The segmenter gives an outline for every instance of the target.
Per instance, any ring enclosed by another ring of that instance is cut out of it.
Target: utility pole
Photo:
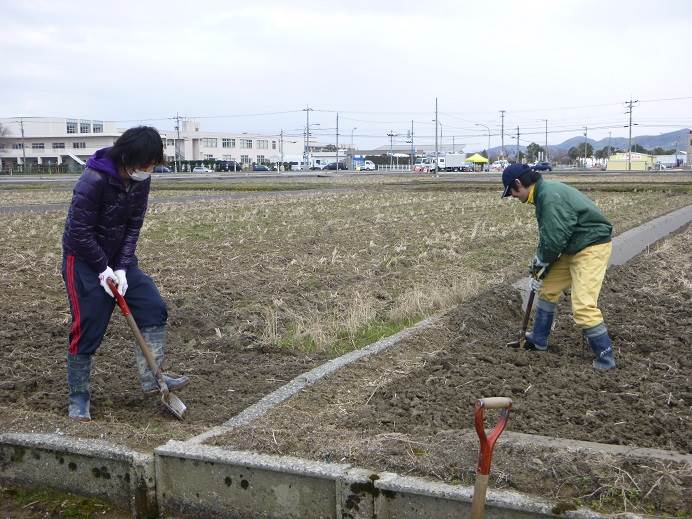
[[[439,159],[438,136],[438,99],[436,96],[435,103],[435,155],[436,159],[435,168],[435,173],[439,173]]]
[[[545,148],[544,152],[545,154],[545,160],[547,161],[549,160],[548,145],[548,119],[542,119],[545,123]]]
[[[336,118],[336,171],[338,174],[339,168],[339,115],[337,111]]]
[[[390,132],[386,134],[386,135],[390,137],[390,169],[393,169],[393,137],[397,135],[392,131],[394,130],[390,130]]]
[[[177,136],[176,134],[175,154],[175,158],[174,169],[177,174],[179,171],[179,159],[180,155],[179,151],[180,143],[180,117],[178,111],[176,114],[176,125],[175,127]]]
[[[501,118],[501,144],[502,156],[503,160],[506,156],[505,154],[504,141],[504,118],[505,110],[500,110]]]
[[[517,130],[517,145],[516,162],[519,163],[520,163],[520,129],[518,125]]]
[[[629,126],[628,124],[629,129],[628,150],[628,171],[631,171],[631,166],[632,136],[632,113],[633,105],[639,101],[634,99],[634,101],[630,98],[629,102],[625,102],[629,110],[624,114],[629,114]]]
[[[587,157],[587,153],[588,137],[587,139],[588,131],[588,126],[584,126],[584,134],[585,138],[584,145],[584,166],[586,169]]]
[[[283,165],[284,161],[284,155],[283,136],[283,129],[281,129],[280,136],[280,151],[281,165]]]
[[[410,138],[411,150],[411,162],[410,160],[411,171],[414,171],[415,156],[414,139],[414,130],[413,126],[414,122],[412,119],[411,124]]]
[[[611,136],[612,132],[610,131],[607,133],[609,134],[608,139],[607,156],[606,155],[607,160],[609,160],[611,151]]]
[[[306,125],[304,153],[304,162],[306,167],[309,168],[309,146],[310,132],[309,113],[314,110],[308,106],[302,110],[306,112]]]
[[[23,158],[22,165],[22,172],[26,172],[26,151],[25,136],[23,122],[23,118],[20,118],[20,125],[22,141],[22,154]]]
[[[456,136],[452,135],[452,152],[454,155],[455,151],[455,137]]]

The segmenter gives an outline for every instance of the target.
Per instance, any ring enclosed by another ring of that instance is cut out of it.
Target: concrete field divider
[[[99,440],[81,439],[55,434],[0,433],[0,482],[15,484],[31,487],[47,487],[105,499],[131,511],[133,517],[149,518],[157,516],[154,463],[153,455],[140,453],[122,446]]]

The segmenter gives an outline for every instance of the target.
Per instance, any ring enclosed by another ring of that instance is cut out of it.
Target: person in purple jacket
[[[142,126],[126,130],[111,147],[98,150],[88,161],[85,169],[75,186],[64,230],[62,274],[66,287],[72,318],[67,359],[67,378],[69,393],[69,418],[81,421],[90,421],[90,380],[93,355],[101,343],[116,301],[106,281],[111,278],[125,298],[144,337],[154,354],[158,367],[163,364],[167,315],[166,305],[152,279],[140,270],[135,252],[147,205],[153,167],[163,162],[163,145],[159,133],[152,127]],[[153,394],[158,393],[158,385],[140,349],[135,345],[136,362],[143,391]],[[163,374],[170,390],[180,389],[189,383],[189,378]]]

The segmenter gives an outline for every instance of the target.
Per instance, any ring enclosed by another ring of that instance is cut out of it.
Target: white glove
[[[114,275],[116,276],[117,280],[118,290],[124,298],[126,292],[128,288],[128,284],[126,276],[126,271],[123,269],[119,269],[114,271]]]
[[[534,277],[532,277],[531,276],[529,285],[532,292],[538,293],[543,283],[543,281],[538,279]]]
[[[118,284],[118,279],[112,269],[108,266],[103,272],[98,275],[100,284],[109,296],[114,297],[112,292],[107,283],[107,279],[111,279],[114,283]]]

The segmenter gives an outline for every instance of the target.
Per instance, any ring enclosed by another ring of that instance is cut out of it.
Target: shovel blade
[[[521,340],[515,340],[517,341],[513,341],[506,343],[506,347],[517,348],[521,348]]]
[[[186,405],[182,401],[182,400],[172,393],[168,392],[167,394],[162,393],[161,397],[161,401],[166,408],[177,418],[182,421],[187,410]]]

